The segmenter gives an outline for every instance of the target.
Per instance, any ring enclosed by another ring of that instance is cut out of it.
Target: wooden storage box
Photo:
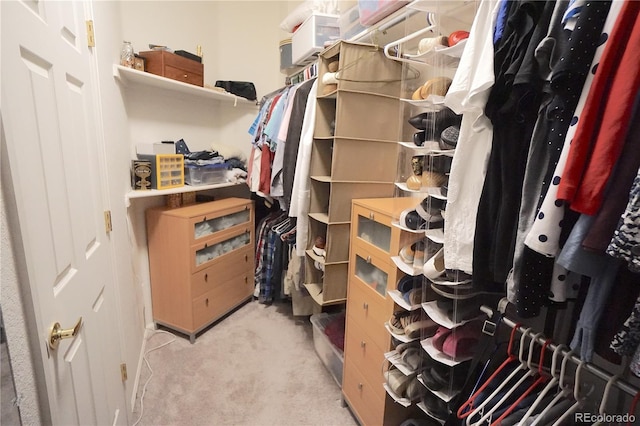
[[[137,54],[145,59],[145,70],[150,73],[198,86],[203,87],[203,64],[187,58],[165,51],[144,51]]]

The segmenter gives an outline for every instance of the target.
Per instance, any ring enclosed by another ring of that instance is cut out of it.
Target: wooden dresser
[[[393,225],[404,209],[416,207],[420,200],[415,198],[382,198],[378,199],[356,199],[352,201],[351,236],[344,359],[343,396],[362,425],[398,425],[409,415],[405,408],[393,401],[382,386],[385,381],[382,371],[385,360],[385,353],[391,351],[391,336],[384,326],[394,312],[394,302],[388,294],[388,290],[394,290],[400,274],[391,257],[397,255],[401,247],[412,242],[417,237]]]
[[[204,73],[203,64],[167,51],[144,51],[137,54],[145,59],[145,71],[154,74],[175,80],[203,87],[204,83],[203,77]]]
[[[251,199],[229,198],[216,201],[191,205],[173,209],[163,207],[147,209],[146,216],[150,271],[153,318],[156,323],[189,335],[192,344],[197,333],[251,297],[253,292],[254,260],[254,209]]]

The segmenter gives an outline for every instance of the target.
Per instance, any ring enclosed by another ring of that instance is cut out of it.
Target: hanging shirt
[[[300,147],[298,152],[296,172],[295,174],[289,215],[292,217],[297,217],[296,252],[297,256],[305,256],[305,250],[307,246],[308,238],[308,216],[310,201],[310,180],[309,175],[311,151],[315,123],[316,111],[317,79],[315,80],[308,96],[300,138]]]
[[[472,273],[473,243],[477,209],[486,169],[486,162],[490,150],[494,127],[484,114],[484,107],[494,81],[493,60],[493,44],[486,35],[493,30],[500,2],[491,0],[483,0],[478,8],[463,55],[445,99],[445,105],[458,114],[464,114],[455,153],[452,162],[448,186],[444,249],[445,264],[447,268],[461,270],[467,273]]]
[[[640,2],[629,1],[624,4],[607,48],[599,65],[600,72],[596,76],[583,113],[584,118],[579,125],[571,147],[566,168],[559,185],[558,198],[569,201],[571,210],[590,215],[597,213],[603,197],[606,184],[619,157],[628,127],[633,103],[640,86]]]

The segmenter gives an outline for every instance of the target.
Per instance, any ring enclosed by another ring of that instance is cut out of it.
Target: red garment
[[[572,141],[566,166],[558,188],[558,199],[568,200],[572,210],[593,216],[599,210],[607,183],[621,152],[627,131],[634,101],[640,85],[640,1],[626,1],[622,8],[614,29],[611,34],[600,62],[574,137]]]
[[[271,172],[272,168],[273,160],[275,153],[271,151],[269,146],[264,142],[261,148],[262,152],[261,159],[260,180],[259,185],[259,191],[266,195],[270,195],[271,181]]]

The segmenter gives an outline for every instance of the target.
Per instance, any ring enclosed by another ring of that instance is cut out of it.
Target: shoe
[[[423,171],[421,179],[421,186],[428,188],[438,188],[447,180],[447,176],[445,174],[437,172],[426,170],[428,171]]]
[[[429,279],[433,279],[437,278],[441,276],[445,273],[444,254],[444,248],[441,248],[438,252],[427,260],[423,267],[423,275]]]
[[[430,318],[424,318],[416,320],[409,322],[408,319],[404,328],[404,333],[408,338],[413,339],[419,338],[424,339],[433,336],[436,331],[439,325]]]
[[[427,390],[422,383],[418,379],[416,374],[410,381],[407,386],[405,394],[406,398],[407,398],[413,402],[421,400],[427,392]]]
[[[410,370],[414,372],[418,370],[423,360],[422,354],[424,351],[420,347],[412,346],[403,351],[400,357],[400,362]]]
[[[437,36],[439,37],[424,38],[419,41],[418,48],[418,56],[433,50],[437,47],[449,47],[448,41],[448,37],[444,36]]]
[[[325,248],[326,244],[325,238],[322,236],[316,236],[312,250],[315,254],[322,257],[326,257],[326,252]]]
[[[408,292],[403,294],[403,298],[411,307],[421,304],[426,301],[424,300],[422,288],[414,288]]]
[[[400,293],[404,294],[409,292],[415,288],[421,288],[422,282],[421,277],[417,276],[405,275],[397,282],[396,288]]]
[[[450,320],[455,323],[459,323],[473,319],[479,316],[481,312],[479,308],[482,304],[492,306],[497,304],[497,300],[496,297],[481,296],[475,296],[468,299],[455,300],[444,297],[440,297],[436,299],[436,303],[437,309],[445,315]]]
[[[459,270],[450,269],[446,269],[446,273],[447,277],[450,281],[467,281],[472,279],[472,275]]]
[[[457,143],[459,136],[459,130],[460,130],[458,126],[449,126],[442,131],[440,141],[440,148],[443,150],[451,150],[456,148]]]
[[[435,365],[422,373],[422,378],[427,387],[431,390],[436,392],[445,389],[453,392],[459,390],[463,385],[466,379],[469,364],[459,364],[452,367],[441,363],[436,365]]]
[[[402,248],[399,253],[399,257],[407,264],[413,264],[416,257],[424,257],[424,241],[418,241]]]
[[[442,76],[441,77],[437,77],[427,80],[421,88],[420,93],[422,99],[427,99],[430,95],[441,96],[445,96],[452,82],[452,78]]]
[[[441,185],[440,190],[440,194],[445,197],[447,197],[448,191],[448,178],[447,181]]]
[[[453,32],[448,36],[448,46],[454,46],[463,40],[467,39],[470,35],[469,31],[462,30],[458,30]]]
[[[433,111],[420,113],[408,119],[408,123],[415,128],[419,130],[434,130],[434,135],[441,135],[443,130],[450,126],[459,126],[463,117],[454,113],[450,108],[444,108],[444,109],[434,112]]]
[[[469,299],[476,296],[481,295],[502,296],[506,296],[506,290],[504,287],[500,289],[496,288],[480,287],[474,286],[471,282],[457,285],[441,285],[432,282],[430,286],[434,292],[444,297],[456,300]]]
[[[447,419],[450,414],[450,411],[447,403],[434,394],[428,392],[422,397],[422,402],[427,410],[428,414],[443,422]]]
[[[413,134],[413,141],[416,146],[423,146],[426,139],[425,130],[421,130]]]
[[[451,165],[453,157],[446,155],[430,155],[425,161],[424,166],[424,170],[428,170],[444,174],[450,173]]]
[[[437,221],[441,220],[441,211],[445,204],[445,201],[431,196],[427,196],[422,200],[418,206],[416,206],[416,211],[425,221],[430,222]]]
[[[410,315],[410,311],[395,311],[392,315],[388,323],[389,327],[394,334],[400,335],[404,334],[404,329],[403,325],[401,321],[402,317]]]
[[[471,278],[467,279],[457,280],[452,280],[448,275],[442,275],[437,277],[429,278],[432,283],[442,286],[450,286],[455,287],[467,285],[471,283]]]
[[[451,334],[451,329],[447,328],[443,326],[439,326],[435,332],[432,338],[431,342],[433,347],[437,350],[441,352],[444,344],[445,339]]]
[[[415,209],[408,209],[401,212],[399,220],[399,224],[403,227],[413,230],[425,229],[426,221],[417,213]]]
[[[482,332],[482,321],[472,321],[455,328],[453,332],[444,340],[442,351],[444,354],[454,359],[468,358],[472,356],[479,342],[480,336]]]
[[[398,397],[403,397],[411,378],[412,377],[404,375],[401,371],[396,368],[390,368],[387,372],[386,376],[386,380],[389,387]]]

